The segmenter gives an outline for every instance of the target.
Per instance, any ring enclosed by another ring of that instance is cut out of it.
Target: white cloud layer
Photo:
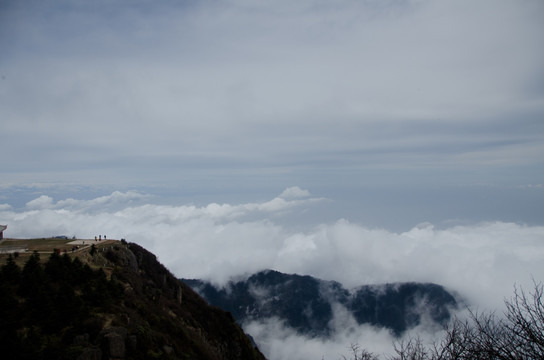
[[[532,276],[538,277],[544,270],[544,227],[501,222],[492,222],[438,229],[426,222],[404,232],[394,232],[377,228],[371,228],[341,219],[328,224],[315,224],[304,230],[297,230],[283,225],[284,221],[297,213],[305,211],[324,199],[310,197],[308,191],[293,187],[285,190],[279,197],[258,203],[234,204],[185,205],[173,206],[147,204],[133,206],[132,202],[147,196],[134,192],[119,192],[89,200],[66,199],[57,201],[44,194],[29,202],[26,209],[17,212],[7,204],[0,206],[0,218],[10,226],[6,236],[21,237],[41,237],[61,234],[89,238],[102,233],[111,238],[123,238],[141,244],[158,255],[159,259],[180,277],[203,278],[224,284],[229,278],[268,268],[290,273],[308,274],[324,279],[337,280],[349,287],[365,284],[404,281],[432,281],[457,291],[471,303],[494,307],[501,304],[504,297],[509,295],[515,283],[529,284]],[[304,198],[293,196],[289,199],[286,194],[304,195]]]
[[[544,227],[501,222],[493,222],[439,229],[428,223],[421,224],[405,232],[394,232],[368,227],[341,219],[329,224],[316,224],[301,232],[282,225],[286,218],[312,207],[323,199],[312,197],[308,191],[297,187],[285,189],[277,198],[257,203],[164,206],[151,204],[133,205],[133,201],[147,196],[134,192],[117,192],[89,200],[66,199],[57,201],[45,194],[27,203],[26,209],[17,211],[7,204],[0,206],[0,220],[9,225],[5,237],[42,237],[54,235],[65,235],[91,239],[100,234],[137,243],[149,249],[178,277],[203,278],[222,285],[231,277],[243,276],[256,271],[268,268],[290,273],[309,274],[323,279],[336,280],[349,287],[367,284],[407,281],[434,282],[445,286],[471,305],[480,309],[502,309],[503,300],[511,295],[514,283],[530,289],[532,276],[539,282],[544,271]],[[246,324],[246,330],[255,336],[272,359],[303,359],[303,354],[336,359],[338,354],[347,354],[346,346],[357,341],[370,350],[380,353],[391,351],[391,335],[368,327],[357,327],[339,307],[335,318],[337,330],[332,339],[309,339],[297,335],[273,319],[265,323]]]
[[[394,344],[408,340],[412,337],[417,336],[425,343],[431,345],[443,331],[438,324],[423,318],[418,326],[409,330],[399,338],[394,337],[388,330],[364,324],[360,325],[347,310],[338,304],[333,304],[333,318],[331,322],[331,335],[327,338],[303,336],[287,326],[280,320],[276,318],[270,318],[263,321],[253,321],[242,325],[246,332],[250,333],[259,345],[260,349],[271,359],[278,360],[293,360],[316,359],[332,360],[343,359],[355,359],[353,349],[370,351],[381,359],[389,359],[394,353]],[[459,310],[458,316],[462,317],[467,314]]]

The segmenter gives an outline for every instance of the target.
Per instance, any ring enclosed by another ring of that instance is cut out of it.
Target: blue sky
[[[7,236],[75,235],[92,238],[102,232],[142,243],[180,276],[208,277],[217,281],[265,266],[330,278],[354,285],[360,279],[371,282],[411,280],[441,282],[472,300],[493,307],[512,291],[511,285],[543,272],[544,204],[544,3],[538,0],[424,1],[208,1],[4,1],[0,2],[0,223],[8,223]],[[475,246],[488,256],[484,262],[472,257]],[[351,248],[363,251],[367,246],[375,250],[349,258]],[[373,266],[358,268],[359,259],[364,259]],[[205,265],[199,257],[207,256],[212,260]],[[180,260],[179,254],[195,254]],[[466,259],[455,264],[449,258]],[[478,293],[485,286],[487,296]]]

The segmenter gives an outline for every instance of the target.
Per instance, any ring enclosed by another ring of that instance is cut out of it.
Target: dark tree
[[[505,302],[507,310],[504,317],[500,317],[492,313],[471,313],[468,320],[454,319],[446,329],[445,335],[441,340],[430,347],[425,346],[420,339],[416,338],[408,341],[395,344],[396,355],[390,359],[395,360],[466,360],[473,359],[506,360],[521,360],[544,359],[544,322],[543,285],[535,283],[533,292],[528,294],[516,286],[513,298]]]
[[[378,357],[374,354],[364,349],[357,343],[352,343],[349,348],[351,353],[350,357],[349,358],[350,360],[378,360]],[[343,360],[347,360],[349,359],[345,356],[341,356]]]
[[[527,294],[520,288],[515,288],[513,300],[506,302],[507,312],[506,316],[508,321],[506,327],[508,334],[512,336],[510,340],[517,353],[525,358],[544,358],[544,321],[543,288],[543,284],[535,284],[533,292]]]
[[[0,279],[3,283],[13,285],[18,284],[20,280],[21,274],[21,270],[16,264],[11,254],[10,254],[6,262],[2,267],[0,273]]]

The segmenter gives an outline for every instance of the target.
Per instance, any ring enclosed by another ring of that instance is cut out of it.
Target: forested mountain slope
[[[429,283],[404,283],[363,286],[350,290],[345,289],[339,282],[321,280],[312,277],[267,270],[255,274],[244,280],[230,282],[224,287],[216,287],[206,281],[182,279],[212,304],[231,312],[237,321],[241,323],[275,317],[280,319],[300,333],[315,336],[328,336],[331,330],[330,325],[334,315],[334,306],[342,306],[351,314],[359,324],[367,324],[390,329],[394,334],[399,335],[408,329],[418,325],[424,317],[439,324],[445,324],[451,317],[451,310],[457,306],[456,298],[441,286]]]
[[[149,252],[140,246],[124,242],[116,242],[109,246],[98,249],[93,246],[77,257],[68,253],[60,255],[58,251],[46,256],[35,253],[24,262],[24,266],[17,266],[14,256],[4,257],[0,271],[0,346],[3,358],[10,359],[194,359],[226,360],[235,359],[264,359],[263,355],[253,345],[229,313],[208,304],[189,287],[178,280]]]

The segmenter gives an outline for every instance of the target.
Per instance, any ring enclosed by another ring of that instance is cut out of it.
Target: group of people
[[[99,237],[95,236],[95,242],[98,241],[102,241],[102,236],[103,236],[104,240],[107,240],[106,235],[102,235],[98,235],[98,236]]]

